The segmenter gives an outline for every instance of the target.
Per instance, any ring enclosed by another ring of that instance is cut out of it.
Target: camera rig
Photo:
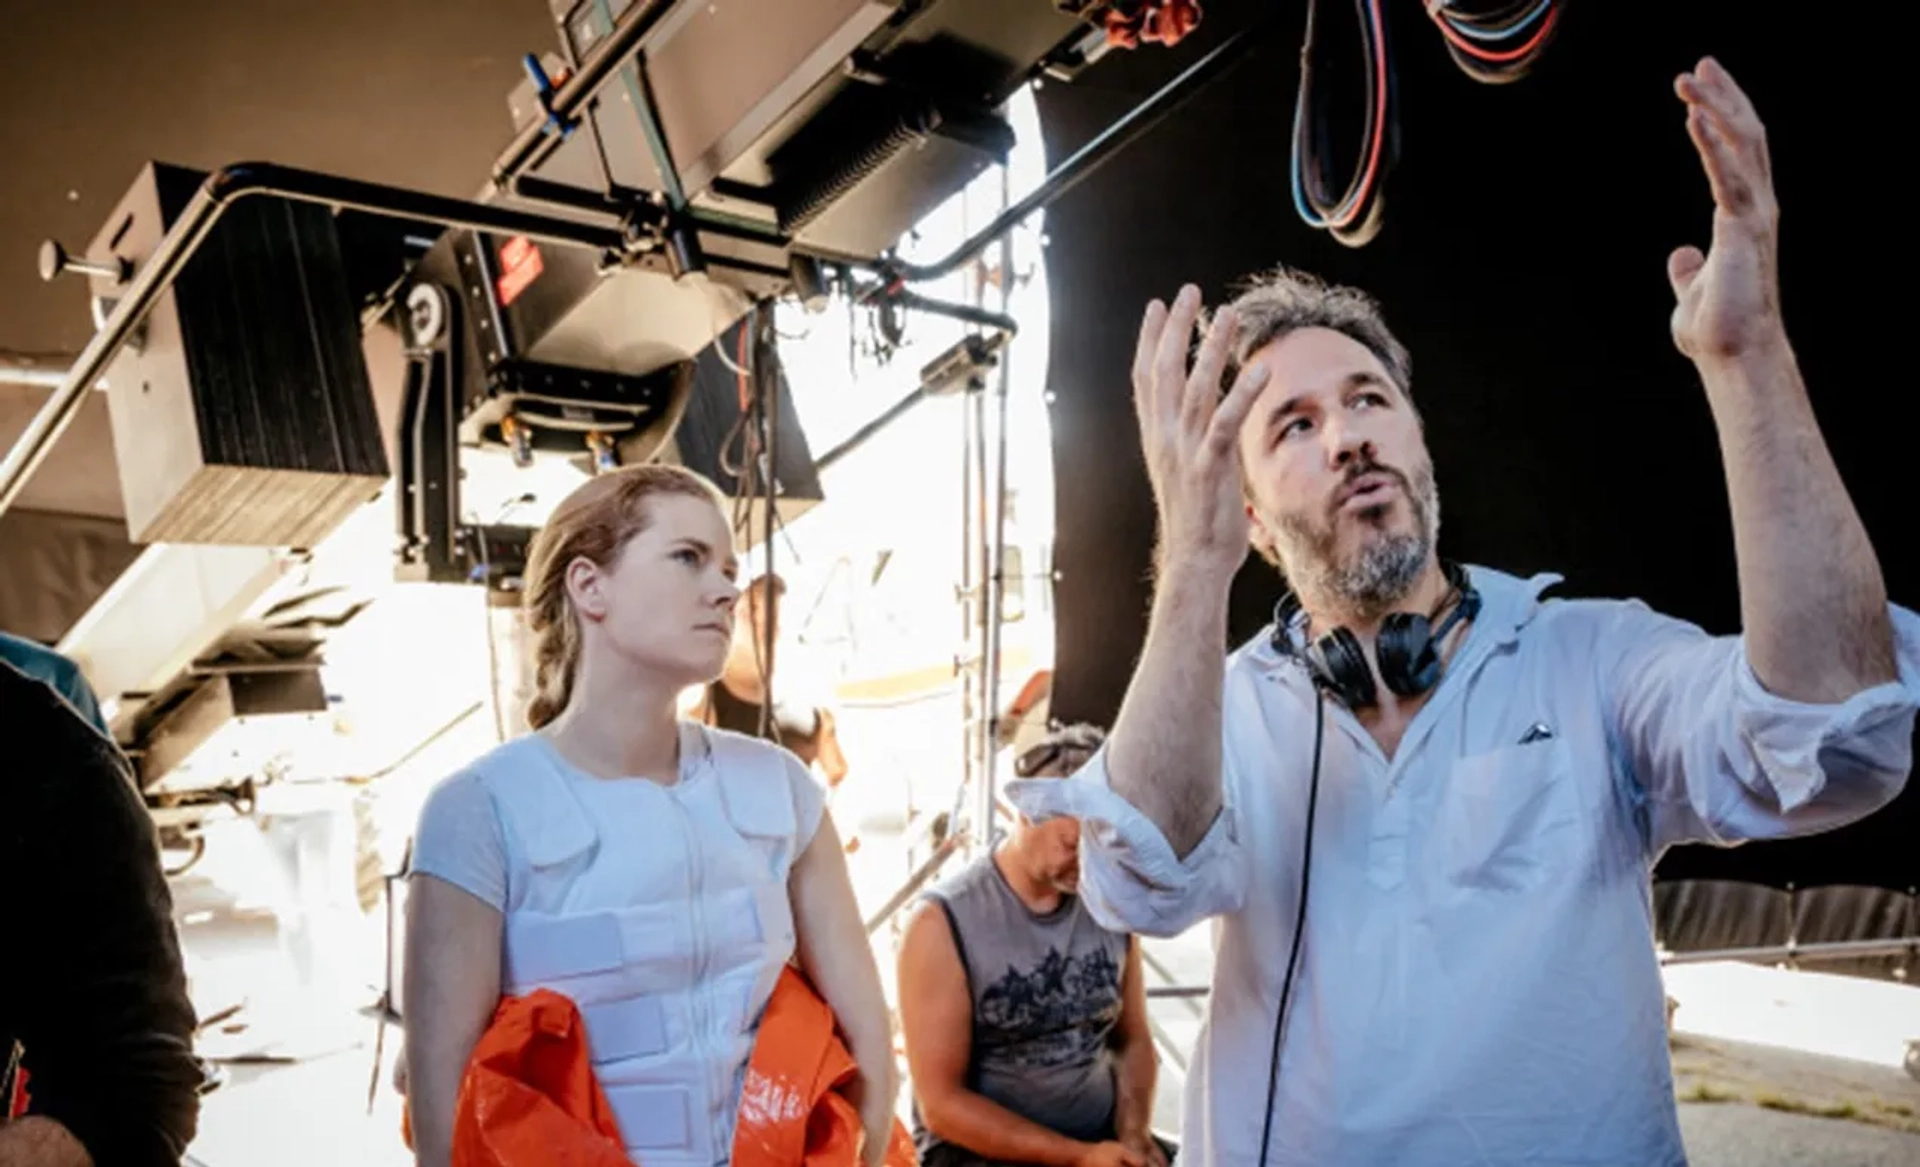
[[[281,577],[284,559],[314,547],[392,484],[399,577],[514,587],[531,528],[483,518],[468,502],[464,477],[484,457],[595,468],[667,457],[700,469],[752,512],[748,541],[820,499],[818,469],[779,373],[768,305],[782,295],[815,305],[836,289],[892,311],[946,312],[1005,333],[1012,322],[970,306],[937,303],[910,288],[954,272],[1180,106],[1256,44],[1257,27],[1234,32],[1105,131],[1056,164],[1041,183],[937,262],[910,264],[894,248],[916,219],[1004,158],[1013,138],[999,111],[1012,92],[1043,77],[1068,83],[1110,47],[1111,18],[1142,6],[1021,0],[585,0],[553,4],[559,51],[527,57],[525,82],[510,99],[519,127],[473,200],[263,163],[236,164],[203,174],[154,163],[82,252],[43,248],[43,276],[87,279],[98,329],[0,463],[0,512],[10,506],[104,376],[131,541],[146,548],[63,640],[113,709],[115,734],[141,757],[184,757],[181,745],[146,751],[210,678],[232,673],[220,643]],[[318,670],[318,652],[272,663],[275,674]],[[929,393],[952,371],[928,370]],[[143,786],[164,776],[143,762]],[[989,353],[949,354],[974,365]]]

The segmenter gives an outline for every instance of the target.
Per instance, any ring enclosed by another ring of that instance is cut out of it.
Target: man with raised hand
[[[1698,369],[1720,437],[1735,533],[1743,634],[1718,638],[1634,602],[1545,600],[1553,575],[1525,580],[1439,558],[1439,502],[1405,352],[1367,296],[1282,271],[1219,312],[1189,369],[1199,291],[1148,307],[1132,374],[1146,460],[1159,515],[1158,579],[1144,649],[1108,745],[1075,779],[1009,784],[1008,797],[1028,815],[1081,821],[1083,900],[1103,927],[1162,937],[1217,917],[1213,986],[1184,1099],[1182,1162],[1208,1167],[1683,1165],[1649,903],[1650,870],[1668,845],[1805,835],[1854,821],[1892,800],[1907,779],[1920,673],[1920,619],[1889,604],[1877,558],[1818,429],[1779,311],[1776,211],[1764,127],[1728,72],[1709,59],[1675,83],[1714,198],[1711,248],[1672,253],[1673,339]],[[1289,583],[1274,625],[1228,656],[1223,650],[1229,587],[1251,541]]]

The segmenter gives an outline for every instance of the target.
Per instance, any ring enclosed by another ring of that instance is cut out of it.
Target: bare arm
[[[1042,1167],[1077,1167],[1095,1147],[1067,1137],[1013,1113],[967,1087],[966,1074],[971,1052],[972,1002],[964,970],[944,913],[937,904],[923,904],[906,927],[898,957],[900,1010],[910,1072],[922,1120],[933,1134],[987,1161],[1032,1164]]]
[[[1223,806],[1221,739],[1228,589],[1250,546],[1236,445],[1241,422],[1267,379],[1264,366],[1250,366],[1223,400],[1217,391],[1237,322],[1230,308],[1221,312],[1188,373],[1186,353],[1201,304],[1197,288],[1184,288],[1170,311],[1153,302],[1143,323],[1133,370],[1136,407],[1160,524],[1156,592],[1143,652],[1116,720],[1106,759],[1112,789],[1151,819],[1182,859],[1198,845]]]
[[[1131,679],[1107,750],[1112,789],[1153,821],[1178,857],[1185,858],[1199,843],[1223,807],[1222,774],[1222,705],[1229,578],[1176,566],[1158,580],[1142,656]]]
[[[1727,403],[1716,410],[1733,516],[1742,619],[1749,663],[1764,687],[1778,696],[1815,704],[1833,704],[1896,676],[1887,592],[1877,556],[1820,433],[1790,348],[1783,335],[1771,355],[1755,354],[1723,368],[1701,367],[1711,394]]]
[[[891,1050],[891,1028],[877,968],[851,885],[841,841],[830,814],[823,814],[820,825],[790,872],[789,888],[801,967],[832,1010],[859,1070],[859,1091],[854,1100],[860,1111],[866,1138],[862,1157],[869,1167],[882,1163],[892,1131],[894,1101],[898,1083]]]
[[[60,1123],[47,1118],[30,1116],[10,1123],[0,1123],[0,1163],[10,1167],[94,1167],[94,1162],[84,1147]]]
[[[1114,1047],[1119,1059],[1116,1082],[1117,1091],[1115,1125],[1118,1139],[1157,1167],[1165,1167],[1151,1129],[1157,1073],[1157,1057],[1149,1025],[1140,943],[1137,937],[1131,942],[1122,985],[1122,1013],[1115,1032]]]
[[[450,1167],[456,1100],[469,1058],[499,1004],[503,916],[497,908],[453,884],[424,873],[412,879],[408,898],[403,1007],[406,1027],[407,1103],[418,1167]]]
[[[1710,252],[1682,247],[1668,261],[1677,301],[1672,324],[1676,343],[1698,367],[1717,426],[1729,489],[1748,662],[1764,687],[1778,696],[1815,704],[1832,704],[1897,677],[1886,588],[1875,552],[1820,432],[1780,316],[1777,259],[1778,218],[1765,131],[1753,106],[1725,69],[1709,59],[1675,85],[1689,112],[1688,127],[1708,176],[1715,205]]]

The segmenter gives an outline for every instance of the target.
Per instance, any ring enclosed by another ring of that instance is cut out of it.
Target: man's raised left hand
[[[1714,203],[1710,251],[1704,254],[1695,246],[1680,247],[1669,256],[1668,271],[1677,299],[1671,327],[1676,345],[1697,364],[1722,364],[1767,352],[1785,337],[1780,312],[1777,254],[1778,215],[1765,130],[1750,100],[1723,66],[1710,57],[1676,79],[1675,90],[1687,108],[1687,127],[1706,172]]]

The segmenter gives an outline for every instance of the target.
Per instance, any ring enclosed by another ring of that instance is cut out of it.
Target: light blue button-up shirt
[[[1633,602],[1541,600],[1555,575],[1525,580],[1473,568],[1485,607],[1391,760],[1347,711],[1328,701],[1306,929],[1280,1058],[1269,1161],[1275,1167],[1549,1167],[1574,1164],[1658,1167],[1684,1163],[1665,1038],[1664,995],[1652,937],[1649,871],[1666,846],[1685,841],[1731,842],[1818,832],[1856,819],[1892,800],[1907,780],[1920,687],[1920,616],[1893,608],[1900,678],[1830,707],[1784,701],[1760,687],[1738,637],[1717,638]],[[1224,812],[1183,862],[1148,818],[1109,789],[1104,751],[1074,778],[1011,782],[1007,797],[1029,816],[1073,815],[1083,820],[1081,896],[1103,926],[1163,937],[1215,917],[1212,991],[1183,1100],[1182,1165],[1254,1167],[1259,1159],[1276,1011],[1298,903],[1316,700],[1303,668],[1272,646],[1270,628],[1229,657],[1224,688]]]

